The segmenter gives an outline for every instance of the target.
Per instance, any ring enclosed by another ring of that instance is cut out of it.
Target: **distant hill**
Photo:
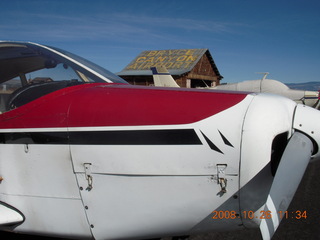
[[[292,89],[303,90],[316,91],[320,90],[320,82],[308,82],[304,83],[285,83],[288,87]]]

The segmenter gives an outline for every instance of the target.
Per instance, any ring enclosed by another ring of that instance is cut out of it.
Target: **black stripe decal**
[[[93,132],[70,132],[70,144],[89,144],[100,145],[98,144],[107,145],[181,145],[198,144],[202,144],[200,140],[197,135],[193,129],[181,129],[177,130],[143,130],[115,131]]]
[[[69,140],[68,139],[68,132],[13,132],[9,133],[0,133],[0,143],[7,144],[68,144]]]
[[[226,145],[231,146],[229,147],[234,147],[222,133],[218,130],[218,132],[219,132],[221,137]]]
[[[0,143],[5,144],[60,144],[83,145],[200,145],[202,144],[194,129],[167,129],[165,130],[134,130],[112,131],[93,131],[59,132],[24,132],[4,133],[0,133]]]
[[[209,139],[201,130],[201,132],[203,136],[207,142],[209,146],[211,149],[220,153],[225,154]]]

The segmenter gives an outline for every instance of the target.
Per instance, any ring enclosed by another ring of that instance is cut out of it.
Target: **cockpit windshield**
[[[124,83],[128,84],[125,80],[107,70],[96,64],[89,61],[88,60],[69,52],[56,48],[51,48],[53,49],[60,52],[65,55],[73,59],[79,63],[83,65],[88,67],[93,70],[98,74],[107,78],[113,82],[116,83]]]
[[[65,87],[81,84],[97,82],[122,83],[127,84],[127,82],[114,74],[78,56],[68,52],[55,48],[48,47],[30,43],[0,42],[0,111],[3,112],[13,109],[33,100],[36,98]]]

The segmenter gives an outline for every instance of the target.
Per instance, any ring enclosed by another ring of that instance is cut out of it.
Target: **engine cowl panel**
[[[271,95],[208,91],[204,90],[172,90],[164,88],[150,88],[98,83],[71,87],[54,92],[11,111],[0,115],[1,135],[0,153],[13,161],[1,163],[1,173],[9,173],[1,185],[0,194],[2,198],[23,213],[26,218],[25,222],[15,228],[16,231],[51,235],[46,230],[55,222],[55,235],[66,237],[93,237],[99,239],[120,239],[158,237],[201,233],[210,231],[235,230],[245,227],[259,227],[260,220],[246,218],[243,211],[257,211],[264,207],[274,178],[271,167],[274,140],[280,135],[287,142],[294,131],[293,122],[296,104],[284,98]],[[72,223],[72,231],[63,222],[53,221],[60,214]],[[16,174],[17,169],[25,174]],[[40,223],[36,219],[43,219]]]

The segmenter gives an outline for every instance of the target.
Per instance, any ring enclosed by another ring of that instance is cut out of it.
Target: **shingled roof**
[[[135,59],[124,68],[121,72],[117,73],[120,76],[135,76],[152,75],[152,72],[150,71],[150,67],[157,66],[163,66],[167,68],[172,75],[181,75],[190,72],[195,66],[199,61],[204,54],[206,54],[215,72],[221,80],[223,78],[220,74],[218,70],[208,49],[178,49],[176,50],[158,50],[144,51],[139,54]]]

